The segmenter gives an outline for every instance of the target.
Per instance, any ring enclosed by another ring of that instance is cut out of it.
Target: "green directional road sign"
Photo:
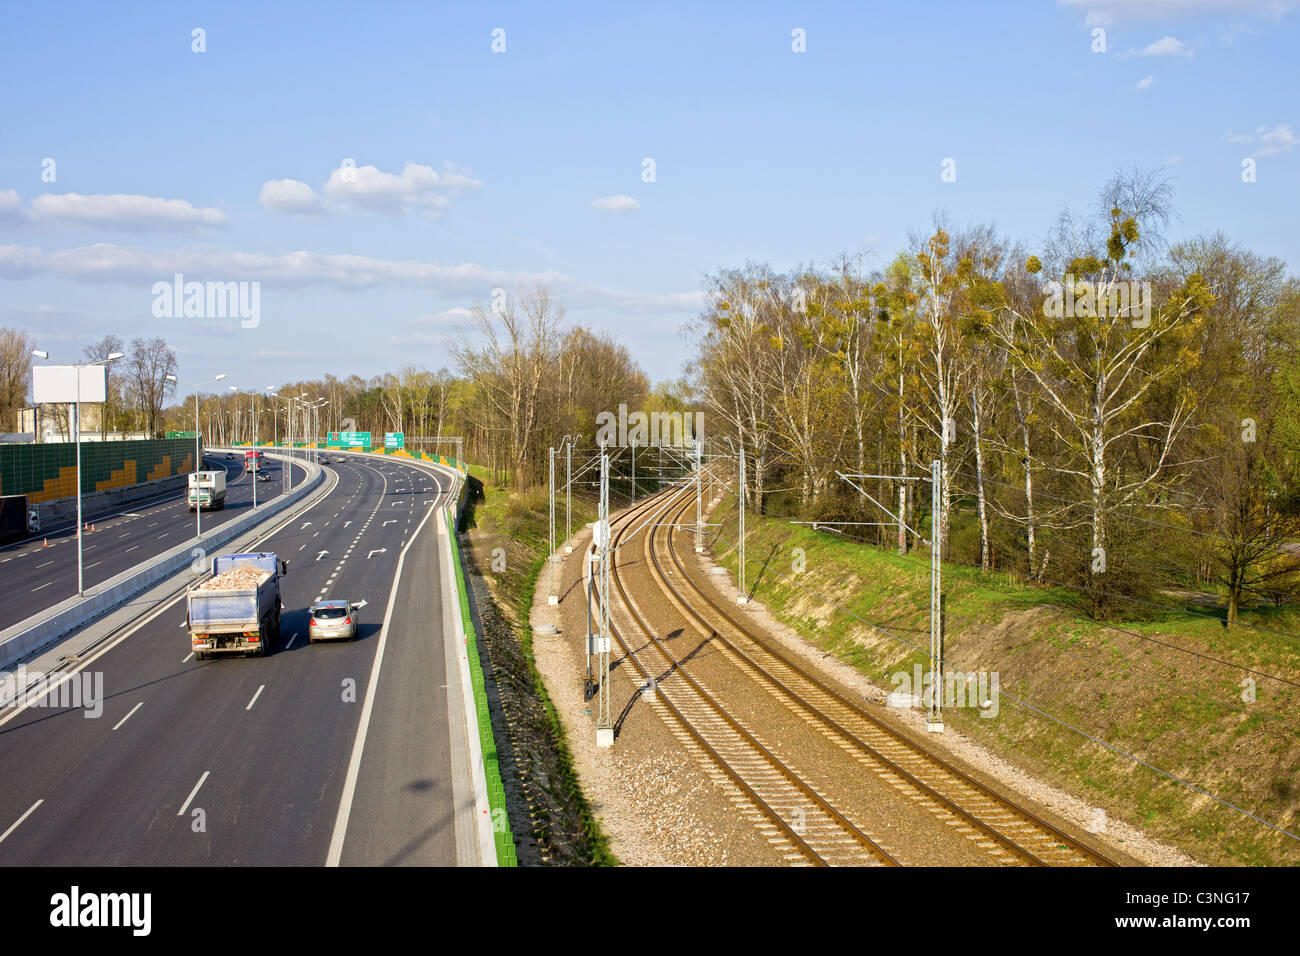
[[[404,448],[404,433],[396,432],[385,432],[385,449],[400,449]]]
[[[327,447],[333,447],[350,448],[371,446],[371,432],[327,432]]]

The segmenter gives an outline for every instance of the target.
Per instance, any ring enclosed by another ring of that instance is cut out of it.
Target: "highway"
[[[289,521],[274,518],[258,547],[290,560],[283,586],[283,632],[264,658],[226,657],[199,663],[190,654],[183,599],[163,602],[144,620],[82,660],[82,675],[103,674],[102,716],[88,719],[83,709],[42,706],[0,710],[0,865],[324,865],[333,844],[342,865],[456,864],[457,850],[453,818],[452,747],[446,670],[435,508],[452,479],[398,461],[355,456],[331,466],[339,481],[322,499]],[[364,601],[356,642],[307,644],[307,607],[323,597]],[[339,812],[350,769],[355,781],[343,814]],[[400,586],[393,594],[399,557],[408,545]]]
[[[83,578],[87,590],[146,560],[168,550],[194,535],[194,514],[188,508],[185,487],[150,500],[85,517],[96,529],[83,534]],[[0,631],[77,594],[76,528],[73,520],[33,538],[0,547],[0,572],[5,586],[0,591]],[[243,515],[252,508],[252,476],[244,472],[242,460],[226,460],[222,454],[205,455],[205,465],[227,470],[227,498],[225,508],[202,514],[204,532]],[[282,494],[281,465],[273,461],[268,470],[273,480],[257,484],[258,505]],[[295,486],[306,476],[301,464],[292,469]]]

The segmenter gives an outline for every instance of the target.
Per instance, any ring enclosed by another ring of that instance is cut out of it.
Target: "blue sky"
[[[570,320],[615,333],[654,380],[678,376],[689,350],[681,329],[699,310],[703,275],[754,258],[784,269],[858,253],[881,265],[942,208],[958,222],[988,221],[1033,248],[1062,207],[1084,210],[1117,166],[1164,167],[1175,183],[1176,237],[1220,230],[1253,251],[1300,263],[1300,178],[1297,2],[1270,0],[1091,0],[840,4],[336,3],[19,4],[6,8],[0,48],[0,324],[28,328],[54,357],[70,358],[104,334],[164,337],[177,351],[186,381],[226,371],[237,385],[259,388],[328,371],[369,376],[407,364],[449,367],[448,344],[467,329],[466,308],[520,282],[548,281],[567,303]],[[181,271],[187,281],[260,282],[260,323],[253,329],[219,318],[155,317],[153,285]],[[1255,158],[1257,181],[1240,181],[1244,158]],[[941,163],[956,160],[956,182],[941,182]],[[807,52],[792,52],[792,30],[804,30]],[[1106,53],[1093,52],[1093,29],[1105,29]],[[192,51],[194,28],[205,30],[206,53]],[[642,181],[643,159],[655,160],[655,182]],[[491,50],[496,28],[505,30],[505,53]],[[42,181],[44,159],[55,160],[55,181]]]

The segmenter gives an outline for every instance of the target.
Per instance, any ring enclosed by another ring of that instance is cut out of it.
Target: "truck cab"
[[[188,493],[187,498],[189,510],[214,510],[224,508],[226,493],[226,473],[224,469],[191,472],[188,477]]]

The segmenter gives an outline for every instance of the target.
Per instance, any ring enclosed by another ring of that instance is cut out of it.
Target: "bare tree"
[[[149,437],[159,437],[163,405],[167,396],[175,391],[175,383],[167,379],[167,375],[175,375],[177,368],[176,355],[161,338],[137,338],[132,340],[125,372],[130,378],[145,434]]]
[[[563,304],[555,300],[547,287],[538,285],[506,298],[497,312],[488,311],[480,302],[473,305],[473,320],[488,342],[484,348],[476,349],[463,342],[453,350],[461,371],[475,382],[492,418],[491,427],[506,435],[508,462],[513,469],[516,488],[523,490],[533,476],[535,462],[530,439],[537,421],[543,376],[556,365],[559,330],[565,312]]]
[[[123,341],[116,335],[109,334],[104,336],[100,341],[84,349],[85,359],[90,362],[103,362],[111,355],[125,352]],[[112,363],[106,363],[106,400],[100,411],[100,431],[101,441],[104,440],[109,422],[112,421],[115,402],[114,390],[116,386]]]
[[[32,351],[36,343],[31,335],[23,331],[0,326],[0,431],[18,430],[16,414],[27,405],[27,396],[31,377]]]

